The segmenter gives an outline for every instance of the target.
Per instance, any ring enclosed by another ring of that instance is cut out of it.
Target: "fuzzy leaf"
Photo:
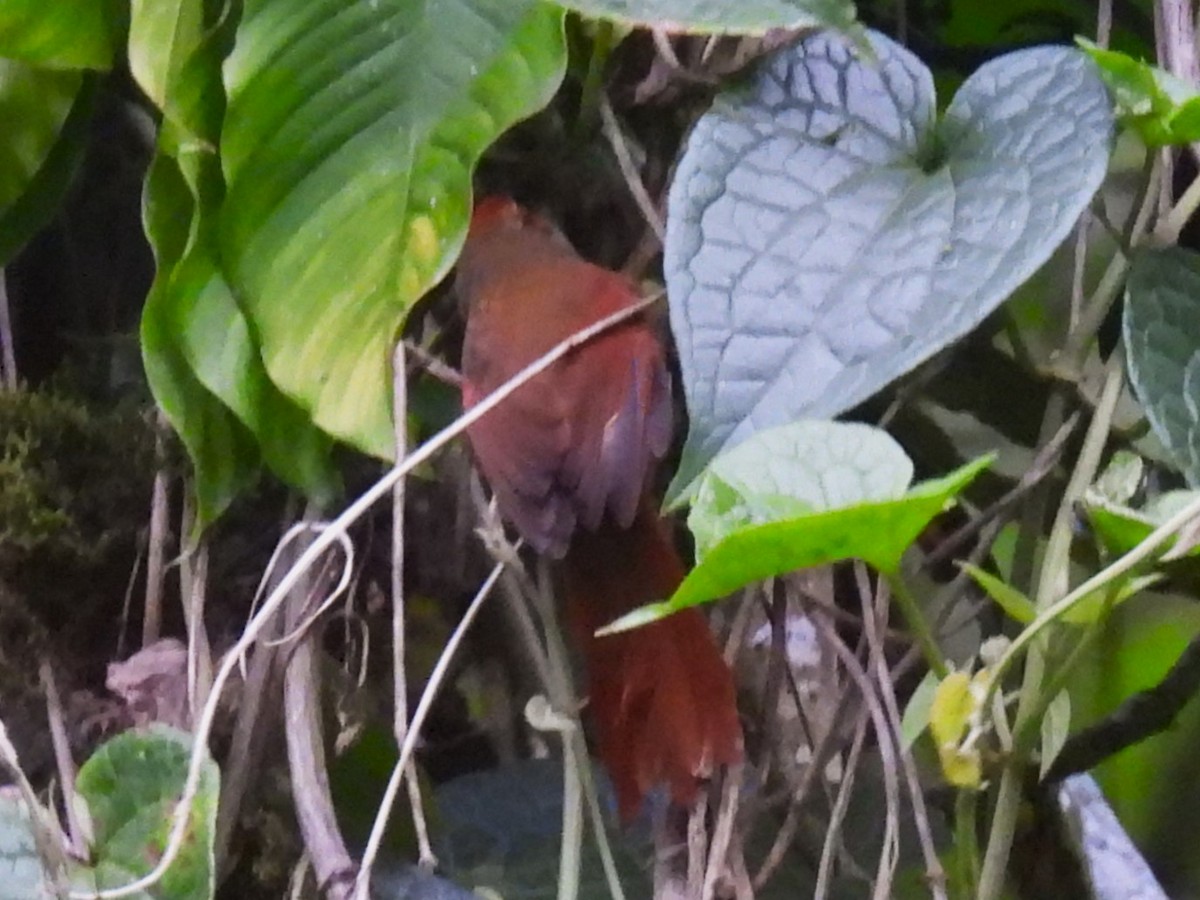
[[[669,501],[679,501],[711,458],[761,429],[800,418],[825,418],[848,410],[973,328],[1041,265],[1066,235],[1105,177],[1112,127],[1111,103],[1093,65],[1078,49],[1043,47],[1015,52],[986,63],[962,86],[939,123],[931,74],[915,56],[879,33],[869,36],[877,61],[864,62],[839,38],[822,32],[781,53],[762,68],[751,86],[723,94],[692,132],[671,189],[664,265],[691,426]]]
[[[1200,307],[1195,298],[1200,295],[1200,255],[1184,248],[1145,249],[1135,256],[1127,283],[1123,326],[1130,380],[1156,434],[1171,453],[1192,486],[1200,486]]]

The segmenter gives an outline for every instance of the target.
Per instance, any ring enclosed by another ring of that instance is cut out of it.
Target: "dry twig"
[[[148,646],[158,639],[161,632],[162,608],[165,574],[166,544],[168,540],[168,500],[169,480],[165,460],[164,437],[170,426],[160,408],[155,419],[155,439],[157,466],[152,491],[148,544],[145,600],[143,613],[142,646]]]
[[[72,849],[82,857],[92,837],[79,817],[78,806],[75,800],[75,785],[76,769],[71,753],[61,700],[49,660],[43,659],[39,666],[39,675],[46,698],[48,719],[55,760],[61,786],[67,823],[68,835]]]
[[[404,547],[404,516],[406,479],[400,477],[393,488],[392,505],[392,550],[391,569],[393,673],[394,736],[398,747],[403,746],[407,735],[408,721],[407,688],[405,660]],[[401,461],[408,453],[407,371],[406,343],[398,340],[393,355],[393,401],[395,458]],[[406,784],[418,843],[419,863],[424,870],[433,871],[437,862],[430,842],[416,767],[414,763],[407,769]]]
[[[6,284],[5,268],[0,265],[0,375],[4,389],[11,392],[16,390],[18,385],[18,374],[15,357],[15,344]]]
[[[884,780],[885,806],[884,838],[872,896],[879,898],[889,897],[897,858],[898,842],[899,805],[898,768],[895,756],[895,748],[890,740],[886,715],[872,680],[858,658],[843,642],[830,621],[822,617],[816,617],[813,621],[819,632],[832,649],[856,686],[869,714],[876,739]],[[848,760],[842,786],[843,793],[854,776],[854,767]],[[831,817],[830,830],[831,836],[836,830],[838,817]],[[823,852],[822,871],[827,866]]]
[[[321,717],[318,635],[301,626],[313,595],[322,591],[322,580],[318,576],[304,579],[296,583],[289,596],[285,611],[288,629],[301,636],[292,648],[284,676],[284,707],[286,743],[293,800],[306,852],[312,864],[317,884],[323,895],[333,900],[344,900],[349,897],[355,866],[337,823],[327,771]],[[311,509],[304,517],[310,522],[312,517]]]
[[[946,900],[946,877],[934,843],[919,778],[912,755],[903,746],[901,738],[901,719],[892,679],[880,634],[880,627],[886,624],[889,602],[886,582],[879,580],[874,607],[870,601],[872,594],[870,580],[864,564],[856,562],[855,567],[863,613],[864,630],[870,649],[870,658],[889,727],[887,740],[893,743],[901,764],[901,769],[911,800],[914,822],[926,867],[926,876],[934,900]]]
[[[207,753],[206,748],[216,713],[216,703],[230,676],[299,581],[334,542],[345,536],[347,528],[389,492],[397,480],[421,465],[479,419],[493,411],[506,398],[569,353],[608,330],[642,313],[660,297],[656,295],[600,320],[555,346],[408,456],[361,495],[321,533],[311,543],[281,579],[222,662],[214,678],[212,693],[196,725],[195,744],[182,793],[172,813],[172,826],[157,865],[144,876],[119,887],[90,894],[72,894],[78,900],[110,900],[135,894],[157,883],[178,856],[186,836],[191,805],[198,790]],[[368,887],[370,863],[378,852],[384,825],[398,786],[389,782],[385,802],[365,854],[357,888],[365,898]],[[415,745],[416,714],[400,762],[405,764]],[[432,704],[432,692],[427,688],[421,702]],[[499,566],[488,583],[488,591],[501,570]],[[421,704],[416,711],[423,715]]]

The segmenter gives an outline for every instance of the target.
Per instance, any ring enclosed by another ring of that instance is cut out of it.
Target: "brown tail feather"
[[[684,576],[683,564],[652,504],[644,501],[632,525],[627,530],[605,524],[595,533],[577,533],[565,560],[565,583],[571,621],[585,654],[588,669],[590,706],[598,734],[600,752],[614,783],[622,817],[626,822],[636,814],[647,791],[660,782],[668,784],[674,802],[687,805],[693,802],[699,782],[718,766],[736,763],[742,755],[742,734],[737,715],[733,680],[702,614],[691,608],[640,629],[599,638],[593,632],[634,608],[670,596]]]

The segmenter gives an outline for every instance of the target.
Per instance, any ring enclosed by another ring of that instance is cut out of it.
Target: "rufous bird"
[[[652,787],[665,783],[675,803],[690,806],[702,779],[742,758],[742,737],[732,676],[701,613],[692,608],[628,632],[597,638],[595,631],[641,605],[671,596],[686,571],[651,492],[654,468],[670,444],[672,421],[670,380],[661,343],[651,324],[639,315],[575,349],[510,396],[466,431],[473,454],[497,501],[500,513],[537,552],[560,561],[570,625],[582,649],[588,672],[589,700],[601,757],[613,781],[622,818],[629,822]],[[636,287],[626,277],[583,260],[556,227],[505,197],[490,197],[477,204],[458,266],[457,289],[468,313],[462,361],[463,407],[470,408],[533,361],[580,330],[640,300]]]

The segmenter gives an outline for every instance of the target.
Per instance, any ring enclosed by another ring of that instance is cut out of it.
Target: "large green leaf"
[[[156,249],[158,269],[143,321],[145,362],[158,400],[186,443],[196,471],[202,523],[208,523],[257,472],[258,458],[247,436],[229,412],[254,434],[265,461],[282,478],[322,504],[330,500],[338,482],[330,460],[330,441],[270,382],[247,323],[220,270],[217,253],[216,222],[225,189],[216,153],[224,106],[221,66],[235,23],[222,9],[207,13],[197,0],[173,3],[135,2],[130,33],[131,68],[145,91],[164,111],[158,149],[147,188],[147,200],[173,209],[172,214],[147,219],[147,231]]]
[[[1074,48],[1044,47],[1016,52],[985,64],[962,86],[939,124],[931,75],[916,57],[881,34],[870,35],[877,61],[863,62],[838,37],[819,33],[765,64],[751,86],[725,94],[700,121],[690,137],[670,192],[665,270],[691,428],[670,497],[677,500],[713,456],[763,428],[804,417],[833,417],[860,402],[975,326],[1039,266],[1063,239],[1104,178],[1112,128],[1110,100],[1090,61]]]
[[[159,406],[181,438],[193,463],[198,525],[202,527],[215,519],[258,474],[260,458],[252,435],[219,397],[203,383],[185,353],[189,331],[178,307],[192,298],[174,287],[174,274],[187,253],[203,252],[205,238],[200,227],[203,205],[218,202],[221,186],[215,162],[215,134],[207,147],[203,134],[190,134],[185,119],[175,114],[180,107],[167,99],[179,94],[185,60],[193,58],[201,44],[204,21],[187,15],[182,6],[169,8],[178,16],[171,41],[162,42],[168,8],[139,3],[133,9],[130,53],[133,72],[148,95],[165,110],[156,153],[147,175],[143,206],[145,230],[155,254],[157,273],[144,307],[141,324],[141,345],[147,378]],[[214,87],[220,92],[219,67],[207,81],[207,89],[192,94],[210,104]],[[208,349],[218,354],[224,347],[219,341]],[[204,67],[195,79],[204,81]]]
[[[89,808],[93,832],[92,857],[100,884],[114,887],[146,873],[156,864],[171,828],[171,815],[182,792],[192,746],[191,736],[159,724],[142,731],[129,731],[104,744],[80,770],[76,786]],[[214,835],[220,772],[212,759],[205,760],[199,789],[191,807],[187,836],[179,856],[149,896],[171,898],[210,898],[215,888]]]
[[[6,123],[0,135],[0,215],[11,208],[48,157],[69,114],[82,82],[80,73],[45,70],[12,60],[0,59],[0,121]]]
[[[1192,486],[1200,486],[1200,303],[1200,255],[1182,248],[1146,249],[1135,256],[1127,283],[1123,326],[1130,380],[1154,431],[1173,455]]]
[[[175,335],[181,350],[200,382],[222,400],[254,434],[265,462],[279,476],[324,508],[334,500],[340,482],[332,462],[332,442],[325,434],[317,429],[302,409],[282,394],[268,377],[245,318],[217,266],[210,246],[201,245],[187,255],[174,270],[169,289]]]
[[[107,69],[111,65],[115,48],[120,38],[122,22],[122,5],[113,0],[5,0],[0,5],[0,56],[54,68],[78,68]]]
[[[408,309],[448,270],[460,246],[468,215],[471,171],[479,154],[504,128],[548,103],[561,78],[565,62],[561,11],[531,0],[444,0],[437,4],[416,4],[408,0],[313,0],[299,7],[289,0],[250,0],[246,5],[235,48],[224,69],[230,105],[220,147],[230,189],[222,215],[222,252],[234,290],[249,315],[272,380],[311,413],[319,427],[381,458],[393,455],[389,354]]]
[[[732,3],[714,3],[709,0],[558,0],[563,5],[595,18],[609,18],[633,24],[675,31],[729,33],[762,33],[774,28],[822,27],[850,30],[855,24],[854,4],[848,0],[742,0]]]
[[[221,66],[231,47],[237,20],[234,7],[212,0],[132,0],[128,48],[130,70],[144,92],[164,114],[160,137],[160,149],[178,158],[196,192],[200,162],[215,159],[226,104]]]
[[[147,378],[160,408],[182,439],[195,468],[195,489],[198,521],[202,526],[214,520],[257,475],[260,460],[253,435],[212,392],[205,387],[184,354],[176,313],[179,295],[171,290],[172,273],[188,246],[195,211],[193,197],[175,159],[159,154],[148,172],[143,205],[146,232],[155,253],[158,270],[143,310],[140,329],[142,353]]]
[[[50,70],[0,58],[0,177],[0,265],[4,264],[53,215],[70,183],[75,166],[83,151],[92,105],[92,80],[78,72]]]

